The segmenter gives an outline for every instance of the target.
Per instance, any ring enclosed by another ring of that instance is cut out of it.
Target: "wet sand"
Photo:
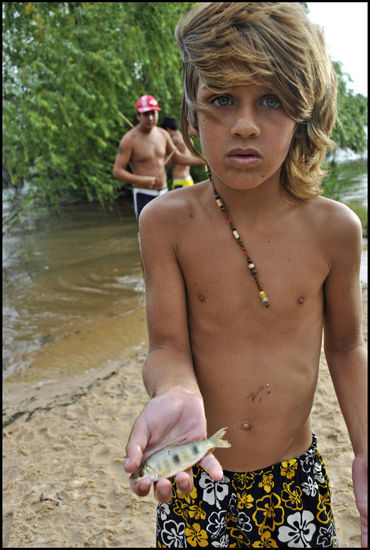
[[[151,494],[144,498],[137,498],[129,489],[128,477],[123,468],[126,441],[133,422],[148,399],[141,380],[141,368],[145,355],[142,351],[134,357],[111,361],[95,370],[49,382],[9,380],[4,382],[3,416],[3,548],[91,547],[96,548],[110,547],[131,548],[154,547],[155,517],[155,502]],[[318,438],[319,448],[327,464],[333,492],[333,504],[340,546],[349,548],[360,547],[359,521],[352,489],[351,466],[353,455],[349,439],[323,355],[321,356],[318,387],[312,413],[313,428]],[[364,333],[367,334],[367,288],[363,288],[364,317]]]

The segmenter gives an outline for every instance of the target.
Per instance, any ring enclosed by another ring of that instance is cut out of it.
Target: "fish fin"
[[[162,447],[155,448],[155,450],[150,454],[152,455],[148,455],[145,460],[149,459],[152,456],[157,453],[162,452],[167,449],[170,450],[174,447],[180,446],[181,445],[185,443],[189,443],[189,441],[187,438],[183,438],[179,440],[178,440],[173,443],[167,444]]]
[[[190,443],[191,441],[187,438],[185,437],[181,439],[172,444],[171,446],[175,446],[176,447],[186,443]]]
[[[187,438],[183,438],[179,440],[178,440],[173,443],[168,444],[163,447],[159,448],[154,452],[158,452],[163,451],[166,449],[170,450],[169,451],[173,449],[173,447],[177,447],[185,443],[189,443],[189,441]]]
[[[231,447],[231,444],[226,440],[222,439],[228,428],[224,427],[219,430],[209,438],[212,443],[214,443],[214,448],[219,447]]]

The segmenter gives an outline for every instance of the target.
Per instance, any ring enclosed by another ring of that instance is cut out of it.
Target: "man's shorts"
[[[305,548],[324,548],[337,546],[337,540],[331,502],[331,491],[324,461],[318,451],[316,438],[314,434],[311,447],[299,457],[259,470],[245,473],[224,471],[224,478],[219,482],[214,482],[207,473],[197,465],[193,467],[194,477],[194,487],[191,493],[186,495],[179,493],[173,479],[173,497],[170,503],[159,504],[157,510],[157,547],[213,547],[280,548],[298,547]]]
[[[142,188],[132,187],[135,213],[137,221],[138,221],[141,212],[145,205],[155,198],[167,192],[169,188],[165,188],[160,190],[154,190]]]
[[[186,187],[192,185],[194,185],[194,182],[191,176],[188,177],[183,179],[175,179],[173,180],[171,188],[172,190],[181,188]]]

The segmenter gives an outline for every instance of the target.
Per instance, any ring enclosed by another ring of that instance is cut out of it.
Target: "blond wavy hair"
[[[181,122],[184,139],[189,149],[198,154],[189,135],[190,126],[198,130],[197,113],[197,96],[198,85],[201,80],[206,86],[220,90],[247,84],[267,84],[276,91],[286,112],[297,124],[298,133],[292,141],[290,149],[281,169],[281,184],[288,193],[299,199],[310,199],[320,195],[322,178],[325,174],[321,167],[327,150],[333,149],[335,145],[330,136],[337,117],[336,105],[337,85],[336,75],[326,50],[324,38],[320,28],[308,19],[305,8],[296,2],[202,2],[193,7],[178,24],[175,31],[175,38],[182,52],[184,85],[182,105]]]

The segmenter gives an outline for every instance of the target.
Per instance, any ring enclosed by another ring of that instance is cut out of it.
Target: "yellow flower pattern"
[[[298,465],[297,459],[293,459],[288,461],[283,461],[281,464],[281,474],[282,476],[286,476],[288,479],[292,479],[295,475]]]
[[[208,545],[208,537],[206,531],[201,528],[200,524],[194,523],[193,525],[185,529],[185,534],[186,538],[190,545],[194,547],[198,546],[202,547]]]
[[[262,498],[256,501],[256,509],[252,516],[256,526],[258,526],[258,531],[260,534],[267,529],[274,531],[276,527],[283,524],[284,520],[284,509],[281,505],[281,499],[277,494],[273,493],[272,494],[266,495]]]
[[[237,507],[241,509],[246,508],[252,508],[254,500],[253,496],[251,494],[245,493],[241,493],[237,492]]]
[[[283,483],[282,500],[287,508],[295,510],[303,509],[302,496],[302,489],[298,486],[294,485],[294,481],[289,484],[287,483]]]
[[[262,476],[262,480],[258,485],[258,487],[263,487],[264,489],[267,493],[271,492],[274,486],[273,475],[272,473],[267,473],[269,474],[265,474]]]
[[[271,535],[272,534],[268,531],[265,532],[261,534],[261,540],[257,541],[255,541],[252,545],[253,548],[278,548],[278,546],[276,542]]]
[[[201,507],[202,502],[201,501],[199,505],[193,505],[189,507],[189,517],[198,520],[204,520],[206,517],[206,513]]]

